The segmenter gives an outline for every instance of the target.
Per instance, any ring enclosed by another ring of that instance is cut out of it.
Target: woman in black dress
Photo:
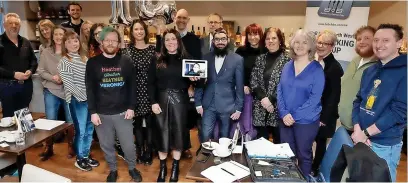
[[[179,173],[179,162],[181,154],[183,150],[184,133],[186,133],[187,117],[187,110],[189,103],[188,89],[191,83],[189,79],[182,77],[182,59],[187,58],[187,55],[185,50],[179,33],[174,28],[165,32],[163,35],[164,40],[162,44],[160,58],[152,60],[148,75],[148,92],[152,106],[152,110],[156,117],[157,121],[157,127],[159,131],[158,135],[158,147],[160,162],[160,171],[158,177],[157,182],[165,182],[167,172],[166,161],[167,155],[170,149],[172,151],[173,159],[173,165],[171,173],[170,182],[177,182]]]
[[[138,103],[135,110],[134,127],[134,134],[136,138],[136,143],[137,163],[143,163],[151,165],[152,161],[152,112],[147,90],[147,81],[148,73],[150,62],[155,55],[155,46],[148,45],[149,36],[147,25],[143,21],[139,20],[134,20],[130,28],[132,32],[130,35],[130,43],[128,47],[122,50],[124,54],[129,56],[132,60],[137,73],[136,78],[137,87],[136,92],[136,96]]]

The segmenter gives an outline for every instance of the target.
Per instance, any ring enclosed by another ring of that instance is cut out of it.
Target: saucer
[[[210,142],[204,142],[206,143],[202,143],[202,147],[208,150],[214,150],[220,145],[216,142],[211,142],[211,149],[210,146]]]
[[[231,155],[231,151],[227,151],[229,152],[224,155],[221,155],[217,154],[216,150],[213,150],[212,152],[214,156],[223,158],[227,157]]]

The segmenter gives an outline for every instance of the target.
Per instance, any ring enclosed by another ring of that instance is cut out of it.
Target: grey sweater
[[[57,67],[60,61],[61,57],[61,55],[56,55],[50,47],[43,49],[40,55],[40,60],[37,72],[40,76],[42,79],[42,83],[43,87],[47,89],[54,95],[62,99],[65,99],[64,89],[62,84],[60,85],[58,84],[52,79],[54,75],[58,75],[58,71]]]

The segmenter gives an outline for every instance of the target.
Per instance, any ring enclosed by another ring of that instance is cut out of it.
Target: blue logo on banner
[[[321,4],[318,13],[319,16],[324,17],[339,19],[346,19],[348,18],[352,7],[353,1],[349,0],[331,0],[327,1],[325,0],[321,2]]]

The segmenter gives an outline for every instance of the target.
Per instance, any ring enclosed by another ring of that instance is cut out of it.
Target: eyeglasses
[[[225,37],[221,38],[215,38],[213,39],[215,43],[216,42],[221,42],[219,41],[224,42],[225,42],[229,39]]]
[[[103,40],[103,43],[107,44],[111,44],[115,45],[118,44],[119,41],[115,40]]]
[[[317,46],[322,46],[327,47],[333,45],[332,43],[318,42],[317,41]]]
[[[222,22],[214,21],[209,21],[208,24],[220,24]]]

